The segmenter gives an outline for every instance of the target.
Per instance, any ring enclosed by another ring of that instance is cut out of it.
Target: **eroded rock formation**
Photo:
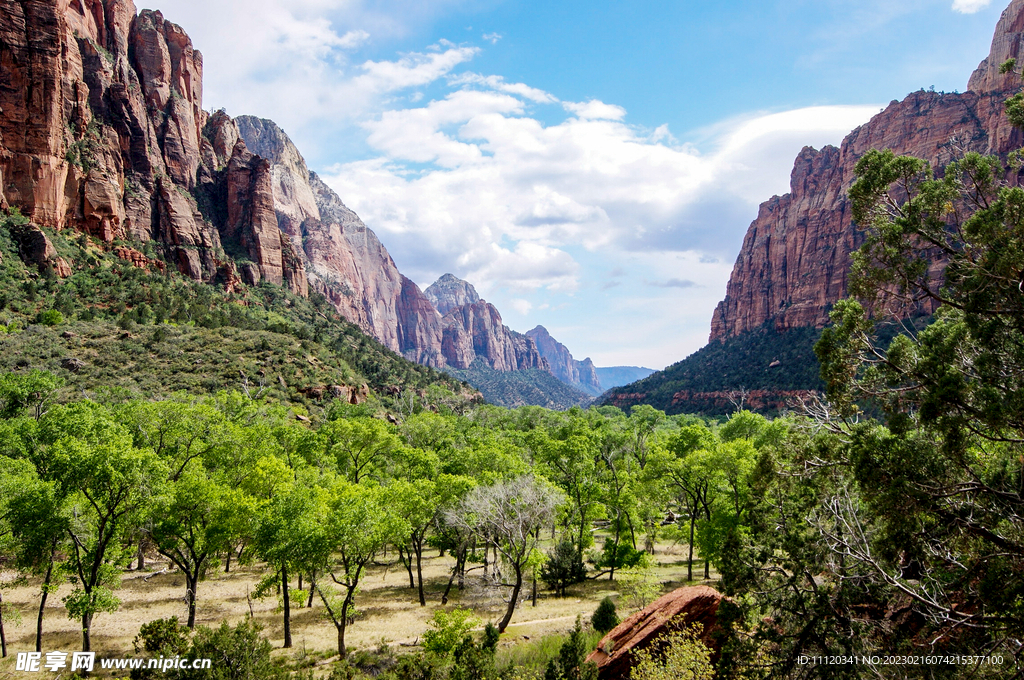
[[[603,637],[596,650],[589,655],[587,661],[597,664],[599,680],[616,680],[629,677],[635,653],[645,649],[656,643],[661,636],[679,625],[699,624],[701,628],[701,640],[712,649],[714,661],[720,651],[717,635],[717,613],[724,596],[708,586],[691,586],[677,589],[661,597],[640,611],[630,616]]]
[[[237,149],[234,142],[225,150],[224,135],[232,131],[223,114],[211,118],[202,108],[202,56],[181,27],[165,20],[160,12],[145,10],[138,15],[131,0],[19,0],[0,4],[0,187],[2,207],[15,207],[38,225],[55,229],[74,228],[107,243],[119,238],[161,243],[164,257],[185,274],[196,279],[213,280],[223,253],[221,233],[226,212],[242,215],[236,235],[247,248],[263,278],[286,284],[296,293],[306,294],[305,276],[300,259],[275,242],[262,215],[273,201],[268,182],[259,177],[259,162],[246,158],[254,170],[244,203],[226,205],[228,176],[223,169]],[[198,197],[220,199],[206,202],[202,210]]]
[[[792,173],[790,194],[775,197],[762,204],[746,235],[729,281],[725,299],[718,305],[712,321],[711,340],[722,339],[769,324],[778,329],[825,325],[831,304],[846,295],[852,254],[862,243],[863,236],[852,223],[847,193],[854,180],[854,165],[870,149],[887,149],[925,159],[938,169],[964,151],[1003,155],[1020,146],[1024,136],[1011,127],[1004,113],[1003,101],[1020,88],[1019,76],[998,73],[998,66],[1008,59],[1021,56],[1024,33],[1024,0],[1014,0],[1004,12],[995,32],[991,52],[970,78],[968,93],[954,94],[919,91],[898,102],[894,100],[885,110],[847,136],[839,148],[828,146],[819,151],[806,147],[798,156]],[[936,275],[943,263],[936,263]]]

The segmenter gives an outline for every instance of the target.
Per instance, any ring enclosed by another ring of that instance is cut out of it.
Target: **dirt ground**
[[[229,574],[222,567],[208,574],[198,587],[197,625],[215,626],[226,620],[233,624],[251,613],[264,627],[264,633],[281,656],[296,664],[326,660],[336,654],[336,632],[317,597],[310,608],[305,607],[308,591],[298,591],[293,578],[291,592],[293,649],[284,650],[281,599],[274,593],[262,600],[250,596],[265,571],[262,565],[233,565]],[[423,568],[427,606],[419,607],[417,591],[409,587],[409,576],[399,562],[372,565],[363,579],[356,599],[357,617],[346,631],[347,646],[370,649],[384,643],[411,652],[440,601],[453,560],[432,550],[425,557]],[[95,616],[92,631],[92,647],[99,657],[131,654],[132,642],[142,624],[160,618],[176,616],[183,622],[187,619],[183,576],[159,558],[150,560],[143,571],[125,571],[117,596],[122,600],[119,611]],[[600,600],[608,595],[618,600],[620,583],[604,577],[571,587],[567,598],[556,598],[538,583],[538,600],[535,608],[528,599],[520,604],[502,641],[503,647],[571,630],[578,614],[587,622]],[[0,662],[0,676],[28,677],[14,671],[13,657],[20,651],[34,651],[34,635],[40,583],[37,578],[3,589],[3,600],[18,611],[18,617],[4,616],[9,657]],[[67,583],[49,597],[44,620],[43,651],[79,651],[82,637],[77,622],[69,619],[61,599],[72,590]],[[506,606],[500,592],[484,586],[478,569],[467,576],[466,588],[460,593],[454,586],[447,607],[470,608],[481,622],[497,621]],[[662,593],[686,584],[686,545],[659,544],[656,548],[654,573]],[[703,563],[695,560],[694,575],[698,584],[703,573]],[[619,615],[624,617],[630,613],[624,601],[619,603]],[[0,575],[9,586],[15,575],[9,572]]]

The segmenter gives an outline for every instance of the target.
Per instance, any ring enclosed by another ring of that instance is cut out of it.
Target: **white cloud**
[[[482,35],[483,39],[495,44],[504,37],[499,33],[494,32],[492,33],[486,33]]]
[[[704,133],[706,152],[677,143],[664,125],[652,132],[625,124],[623,109],[596,100],[566,107],[575,114],[548,126],[529,116],[529,104],[537,98],[509,91],[503,79],[469,74],[449,79],[456,91],[419,107],[388,111],[366,124],[368,142],[380,155],[376,159],[337,165],[324,174],[327,181],[382,236],[398,263],[420,281],[449,270],[494,289],[579,291],[586,271],[578,259],[584,252],[696,252],[713,264],[730,263],[759,202],[786,191],[793,158],[804,145],[837,141],[859,123],[865,122],[879,107],[817,107],[736,119]],[[637,276],[683,292],[693,277],[675,271],[656,278],[645,271]]]
[[[965,14],[973,14],[988,6],[991,2],[991,0],[954,0],[952,7],[953,11]]]
[[[524,316],[528,315],[533,306],[529,301],[521,298],[512,299],[512,306],[519,314]]]
[[[626,111],[621,107],[614,105],[610,105],[597,100],[591,100],[583,103],[563,102],[564,108],[578,117],[585,120],[596,119],[619,120],[625,117]]]

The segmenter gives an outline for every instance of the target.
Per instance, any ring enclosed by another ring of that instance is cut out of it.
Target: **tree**
[[[334,584],[341,587],[341,593],[337,595],[322,577],[315,586],[323,602],[328,616],[336,628],[339,655],[344,658],[346,654],[345,634],[349,619],[354,611],[354,601],[363,571],[374,555],[390,542],[403,539],[409,532],[409,525],[394,511],[384,490],[340,480],[320,496],[317,526],[310,532],[316,536],[314,562],[324,574],[329,575]]]
[[[540,577],[550,589],[554,590],[557,596],[564,597],[568,586],[586,581],[586,569],[579,551],[569,540],[562,540],[547,554],[547,558],[541,567]]]
[[[229,547],[230,516],[235,512],[232,495],[210,478],[201,464],[197,461],[179,474],[166,493],[154,503],[150,533],[158,551],[174,563],[184,575],[186,591],[185,598],[188,608],[187,628],[195,628],[197,588],[211,561],[219,551]]]
[[[340,419],[328,422],[318,430],[328,457],[335,461],[338,471],[354,483],[358,483],[368,474],[374,471],[387,460],[388,456],[401,446],[401,441],[385,422],[375,418],[358,417],[347,419]]]
[[[112,590],[120,585],[118,565],[123,561],[125,532],[136,526],[167,477],[167,467],[151,450],[135,448],[129,433],[100,405],[86,401],[53,408],[40,419],[41,440],[48,446],[38,455],[48,478],[73,491],[69,498],[72,519],[67,530],[71,545],[64,567],[75,580],[75,589],[63,599],[70,617],[82,619],[83,651],[89,651],[91,623],[95,613],[117,610],[119,603]]]
[[[507,568],[511,569],[514,580],[510,585],[501,579],[501,571],[495,568],[501,587],[512,587],[506,611],[498,626],[499,634],[505,631],[517,606],[524,580],[524,568],[537,542],[538,530],[551,521],[555,509],[563,497],[559,492],[532,476],[525,476],[485,487],[476,487],[467,496],[457,511],[449,514],[449,521],[472,528],[481,538],[490,542],[501,555]]]
[[[550,661],[545,671],[544,680],[597,680],[597,668],[595,664],[585,661],[586,657],[589,652],[582,629],[580,617],[577,616],[575,626],[564,643],[560,646],[558,658]]]
[[[591,619],[591,623],[594,629],[600,633],[604,634],[610,631],[618,625],[620,621],[616,611],[616,607],[610,596],[606,596],[599,604]]]

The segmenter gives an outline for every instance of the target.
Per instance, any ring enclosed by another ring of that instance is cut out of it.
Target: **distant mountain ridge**
[[[644,367],[630,366],[616,366],[614,367],[596,367],[595,371],[602,387],[606,390],[631,383],[647,377],[657,370]]]
[[[581,361],[575,360],[569,350],[562,344],[553,338],[544,326],[539,325],[526,333],[536,344],[541,354],[549,364],[552,374],[561,381],[578,389],[585,393],[595,397],[599,395],[604,391],[595,369],[594,365],[589,357]]]

